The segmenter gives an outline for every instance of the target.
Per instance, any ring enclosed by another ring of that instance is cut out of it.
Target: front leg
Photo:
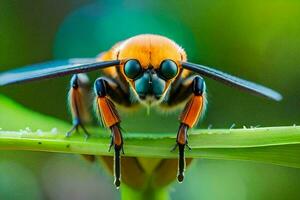
[[[181,83],[178,88],[175,88],[171,93],[169,105],[177,104],[184,100],[184,99],[189,98],[179,118],[180,124],[177,136],[176,142],[176,146],[178,146],[179,152],[178,170],[178,174],[177,178],[179,182],[182,182],[184,178],[185,164],[185,154],[184,156],[185,147],[188,146],[188,134],[187,136],[188,129],[193,127],[198,121],[202,113],[203,113],[206,99],[205,96],[205,83],[201,76],[195,76],[195,77],[184,79]]]
[[[90,104],[90,87],[89,80],[86,74],[74,74],[70,82],[70,88],[68,98],[68,103],[72,117],[72,122],[73,126],[70,131],[67,132],[66,136],[69,137],[74,131],[78,131],[79,127],[81,127],[85,134],[86,138],[88,138],[89,134],[85,128],[84,124],[85,125],[91,121],[90,108],[89,110]]]
[[[120,152],[123,151],[123,141],[122,134],[120,130],[120,123],[121,121],[117,111],[113,103],[108,96],[112,96],[111,93],[115,93],[119,90],[116,90],[118,85],[110,79],[106,78],[98,78],[95,82],[94,88],[96,95],[96,110],[99,118],[103,125],[111,130],[112,138],[111,144],[109,149],[114,146],[114,174],[115,178],[114,183],[118,188],[120,185],[120,181],[121,177],[120,170]]]

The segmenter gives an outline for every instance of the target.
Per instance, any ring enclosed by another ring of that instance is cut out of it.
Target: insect
[[[0,85],[5,85],[52,78],[69,75],[72,75],[69,93],[69,104],[73,120],[73,128],[66,134],[69,136],[81,126],[87,136],[89,135],[87,131],[84,127],[88,110],[88,86],[89,79],[85,73],[96,70],[101,70],[104,75],[95,80],[94,85],[94,102],[97,115],[99,119],[105,127],[110,129],[112,137],[110,148],[114,147],[114,184],[119,188],[121,176],[120,171],[121,167],[120,162],[120,155],[123,150],[123,140],[121,128],[121,121],[118,113],[118,109],[129,108],[140,105],[148,107],[160,107],[164,109],[170,109],[177,108],[182,110],[179,121],[176,143],[179,153],[177,175],[178,182],[183,182],[186,164],[185,157],[185,149],[188,145],[187,133],[190,128],[194,127],[198,120],[204,112],[207,101],[206,96],[206,86],[203,77],[207,77],[250,93],[278,101],[283,98],[279,93],[261,85],[241,79],[218,70],[205,66],[188,62],[186,53],[180,46],[173,41],[165,37],[157,35],[145,34],[133,37],[118,43],[109,50],[100,54],[95,58],[86,59],[82,58],[63,61],[56,61],[33,65],[1,73],[0,76]]]

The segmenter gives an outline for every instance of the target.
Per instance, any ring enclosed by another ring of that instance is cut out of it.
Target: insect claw
[[[84,140],[87,141],[89,139],[90,135],[88,134],[84,134]]]
[[[69,130],[65,135],[66,138],[67,136],[67,138],[71,136],[71,134]]]
[[[84,132],[86,140],[91,136],[84,126],[82,124],[78,125],[81,127]]]
[[[77,133],[78,129],[78,125],[73,125],[73,127],[66,133],[66,137],[70,137],[75,130]]]
[[[173,152],[177,149],[178,145],[178,144],[177,142],[171,150],[171,152]]]
[[[181,183],[182,183],[184,179],[184,175],[183,174],[179,174],[177,177],[178,182]]]
[[[119,189],[121,183],[119,179],[116,179],[114,182],[114,183],[116,187],[116,189]]]
[[[186,146],[191,152],[192,149],[186,142]]]
[[[86,141],[90,136],[89,132],[88,132],[84,126],[80,123],[79,122],[74,125],[73,126],[71,129],[72,130],[70,130],[66,133],[66,137],[70,137],[71,136],[73,132],[77,132],[79,131],[79,127],[81,127],[84,132],[85,138]]]
[[[123,145],[121,147],[121,151],[123,155],[125,155]]]

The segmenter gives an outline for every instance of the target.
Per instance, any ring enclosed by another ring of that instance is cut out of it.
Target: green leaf
[[[274,164],[291,167],[300,168],[300,126],[290,126],[288,127],[252,128],[234,129],[224,129],[194,130],[190,131],[189,144],[193,150],[185,152],[187,157],[198,158],[233,160],[242,160],[255,161]],[[71,126],[68,123],[30,111],[0,95],[0,113],[0,149],[43,151],[82,154],[107,155],[113,155],[108,150],[110,139],[108,131],[102,128],[94,127],[88,127],[93,136],[86,141],[82,135],[76,134],[69,138],[64,137],[66,132]],[[164,158],[176,158],[178,153],[170,151],[175,144],[176,134],[172,133],[149,134],[147,133],[124,133],[124,144],[125,156],[149,157]]]

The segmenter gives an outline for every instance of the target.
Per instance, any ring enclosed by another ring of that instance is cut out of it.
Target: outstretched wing
[[[116,66],[120,64],[119,60],[106,61],[100,62],[96,62],[96,59],[92,58],[73,58],[73,59],[54,61],[31,65],[16,69],[0,73],[0,86],[11,84],[31,81],[35,80],[46,79],[63,76],[71,74],[81,73],[93,71],[95,70],[113,66]]]
[[[186,62],[182,62],[182,67],[188,70],[195,72],[199,74],[213,79],[221,82],[225,84],[251,93],[269,98],[278,101],[280,101],[282,98],[281,94],[271,89],[261,85],[242,79],[234,76],[215,69],[205,66],[197,64]]]

